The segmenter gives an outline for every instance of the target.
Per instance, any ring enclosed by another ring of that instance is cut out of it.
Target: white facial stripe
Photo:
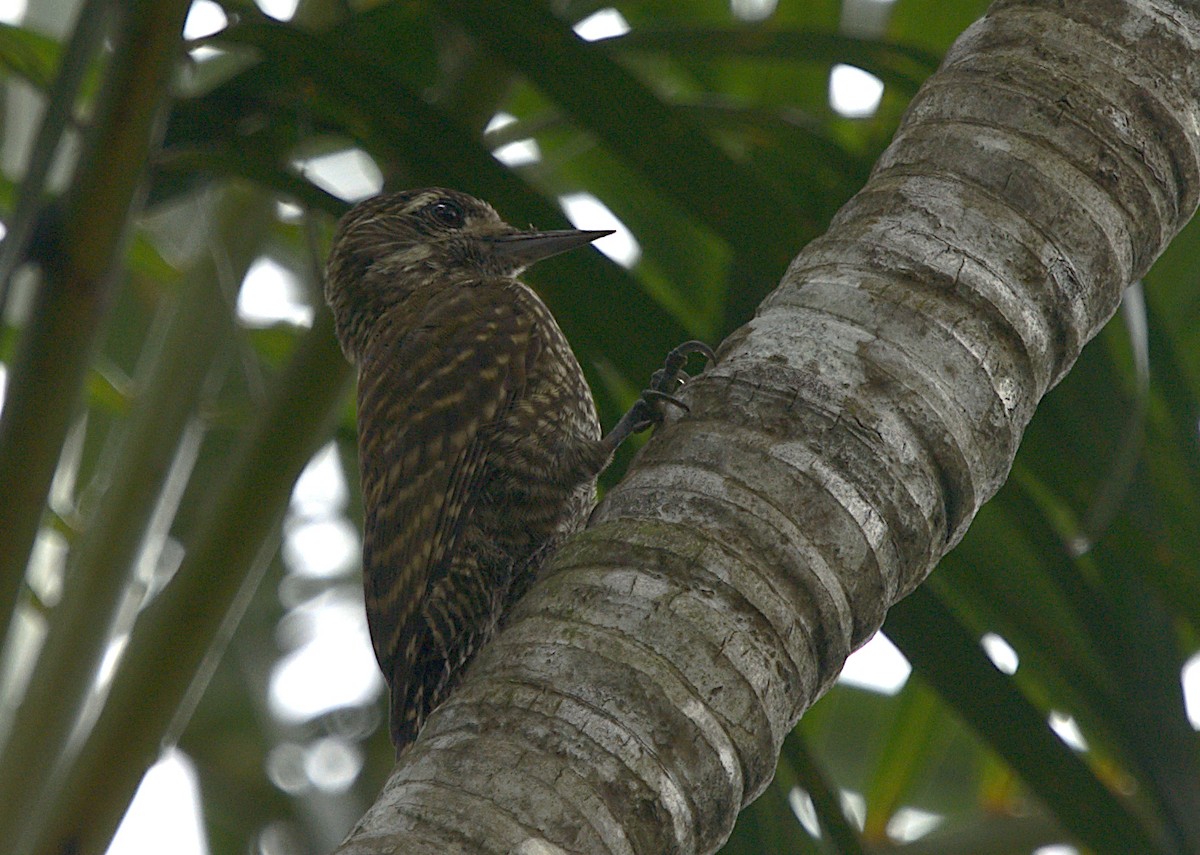
[[[440,195],[435,193],[421,193],[413,198],[403,209],[403,213],[407,214],[416,212],[440,198]]]
[[[424,260],[432,254],[432,249],[426,244],[418,243],[404,246],[401,250],[388,254],[381,259],[382,263],[389,267],[405,268]]]

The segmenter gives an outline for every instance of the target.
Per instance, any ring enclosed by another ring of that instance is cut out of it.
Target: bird
[[[594,401],[580,364],[547,306],[518,276],[531,264],[612,233],[604,230],[520,230],[506,223],[488,203],[464,193],[437,187],[379,194],[352,207],[337,224],[326,266],[325,291],[341,349],[357,370],[357,425],[364,518],[362,559],[365,607],[373,650],[390,692],[390,736],[400,757],[433,709],[442,703],[479,647],[493,634],[508,610],[531,587],[544,556],[566,535],[582,527],[595,503],[597,477],[626,438],[660,423],[666,405],[685,406],[672,395],[688,377],[682,370],[691,352],[715,359],[703,342],[686,342],[671,352],[645,392],[607,435],[602,435]]]

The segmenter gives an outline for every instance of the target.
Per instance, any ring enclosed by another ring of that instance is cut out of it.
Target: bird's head
[[[467,282],[516,276],[534,262],[593,241],[611,231],[558,230],[554,231],[519,230],[504,222],[489,204],[464,193],[437,187],[378,195],[359,203],[344,215],[337,228],[326,268],[325,295],[334,315],[338,338],[347,356],[356,362],[377,321],[392,307],[410,304],[414,313],[441,289],[460,287]]]

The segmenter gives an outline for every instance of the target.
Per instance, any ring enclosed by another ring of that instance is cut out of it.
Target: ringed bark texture
[[[880,626],[887,608],[921,582],[1005,479],[1034,407],[1116,309],[1125,286],[1144,272],[1196,210],[1200,173],[1200,26],[1196,8],[1181,2],[999,2],[957,41],[938,73],[922,88],[866,187],[841,210],[827,234],[804,249],[754,319],[723,344],[719,361],[684,392],[692,414],[660,430],[626,479],[597,509],[590,529],[569,542],[447,704],[436,713],[342,852],[696,853],[714,851],[728,835],[737,812],[770,781],[784,734],[836,676],[846,656]]]

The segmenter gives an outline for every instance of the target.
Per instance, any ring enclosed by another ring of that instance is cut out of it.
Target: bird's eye
[[[450,228],[461,228],[465,222],[465,215],[461,206],[452,201],[444,200],[431,204],[428,209],[429,214],[439,223]]]

